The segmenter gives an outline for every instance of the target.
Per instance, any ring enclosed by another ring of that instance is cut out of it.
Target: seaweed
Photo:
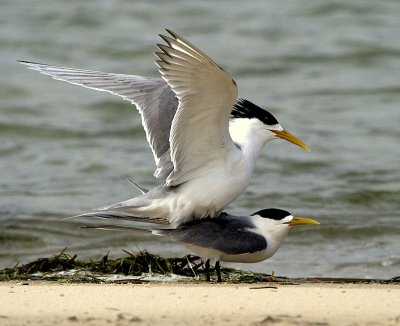
[[[195,282],[205,280],[206,273],[204,264],[200,257],[189,255],[178,258],[166,258],[143,251],[134,254],[123,250],[127,256],[111,260],[108,253],[99,259],[79,260],[76,255],[69,255],[66,248],[59,253],[48,258],[41,258],[23,265],[17,265],[11,268],[0,269],[0,281],[23,280],[45,280],[80,283],[128,282],[141,283],[150,281],[145,276],[153,276],[178,275],[181,282]],[[400,284],[400,277],[395,277],[387,280],[343,278],[298,278],[294,279],[267,274],[240,270],[221,266],[221,272],[223,280],[230,283],[256,283],[269,282],[284,285],[294,285],[302,283],[333,283],[337,284],[350,283],[359,283]],[[131,278],[111,279],[113,275],[133,276]],[[211,266],[211,272],[215,272],[215,267]]]
[[[120,274],[125,275],[140,276],[144,274],[159,274],[163,275],[174,274],[189,277],[196,277],[205,273],[204,265],[200,257],[189,255],[179,258],[164,258],[158,255],[154,255],[144,251],[134,254],[124,250],[127,256],[116,259],[109,259],[108,253],[98,260],[78,260],[76,255],[70,256],[64,248],[60,253],[49,258],[41,258],[23,265],[17,265],[12,268],[5,268],[0,271],[0,281],[14,280],[43,279],[45,275],[47,279],[61,279],[66,277],[65,274],[55,274],[62,272],[74,270],[87,273],[83,279],[98,279],[98,275],[107,275]],[[76,275],[68,278],[75,280],[82,279],[82,274]]]

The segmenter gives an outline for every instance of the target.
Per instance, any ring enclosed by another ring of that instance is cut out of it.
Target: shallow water
[[[269,109],[285,127],[305,141],[312,149],[311,154],[280,140],[266,146],[249,189],[227,209],[234,214],[249,213],[265,207],[279,207],[298,215],[319,219],[321,226],[293,229],[280,251],[273,258],[258,264],[238,266],[244,268],[290,276],[321,276],[387,278],[398,275],[400,266],[399,224],[400,174],[399,168],[400,80],[400,3],[396,1],[254,1],[250,3],[226,1],[167,1],[133,3],[129,1],[100,1],[95,7],[92,2],[70,1],[23,1],[3,0],[0,13],[0,112],[0,267],[59,252],[65,247],[82,257],[99,256],[109,251],[113,255],[122,255],[121,248],[134,251],[139,248],[167,255],[188,253],[184,248],[161,239],[123,233],[89,232],[78,228],[84,221],[61,222],[60,218],[132,197],[138,193],[122,177],[127,176],[148,187],[158,184],[152,176],[154,165],[135,107],[116,97],[51,80],[16,63],[20,59],[103,71],[158,76],[152,53],[164,27],[177,31],[204,50],[234,77],[239,86],[239,95]]]

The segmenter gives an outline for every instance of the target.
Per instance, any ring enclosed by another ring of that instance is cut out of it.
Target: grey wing
[[[157,168],[154,174],[156,178],[163,178],[169,175],[173,170],[173,165],[171,161],[169,138],[172,121],[178,106],[178,101],[174,93],[166,82],[160,78],[156,78],[122,74],[118,74],[62,67],[24,61],[20,61],[22,64],[27,65],[31,69],[52,77],[57,80],[65,81],[69,83],[100,91],[104,91],[121,97],[135,104],[141,115],[142,120],[142,124],[145,130],[147,139],[151,147],[153,153]]]
[[[226,254],[240,254],[251,253],[263,250],[267,247],[267,242],[263,236],[248,230],[250,226],[247,222],[228,219],[215,218],[213,219],[207,219],[199,220],[195,222],[182,225],[176,229],[165,230],[158,233],[170,235],[176,241],[183,244],[192,245],[204,248],[216,249]]]

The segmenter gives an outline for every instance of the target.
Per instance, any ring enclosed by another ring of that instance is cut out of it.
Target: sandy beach
[[[45,282],[10,282],[0,284],[0,325],[126,325],[130,324],[153,325],[329,325],[400,325],[400,285],[310,284],[290,285],[250,284],[129,284],[61,284]]]

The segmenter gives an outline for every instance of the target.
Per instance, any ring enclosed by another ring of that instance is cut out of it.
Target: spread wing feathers
[[[153,153],[157,168],[154,174],[157,178],[162,178],[167,176],[173,170],[173,166],[171,162],[169,150],[169,138],[172,121],[178,106],[178,101],[174,93],[166,82],[160,78],[155,78],[132,75],[108,73],[86,70],[62,67],[24,61],[20,61],[22,64],[27,65],[30,69],[38,71],[43,74],[48,75],[56,79],[95,90],[108,92],[121,97],[135,104],[141,115],[142,120],[142,124],[145,130],[147,139],[151,147]]]
[[[91,213],[88,213],[77,215],[63,219],[64,220],[75,218],[87,218],[85,217],[94,218],[106,219],[119,220],[126,220],[132,222],[138,222],[156,224],[165,225],[169,225],[169,224],[168,220],[160,218],[151,218],[139,216],[137,216],[129,214],[122,214],[117,212],[115,213],[93,212],[89,212]]]
[[[167,45],[157,44],[161,51],[156,53],[159,59],[156,63],[162,76],[175,93],[179,101],[178,109],[172,122],[170,136],[171,158],[175,169],[167,178],[167,185],[176,185],[187,181],[196,176],[204,168],[208,165],[215,164],[215,161],[225,161],[227,154],[234,146],[229,133],[229,116],[237,95],[237,86],[230,76],[224,71],[203,52],[180,36],[168,30],[172,37],[160,35]]]

